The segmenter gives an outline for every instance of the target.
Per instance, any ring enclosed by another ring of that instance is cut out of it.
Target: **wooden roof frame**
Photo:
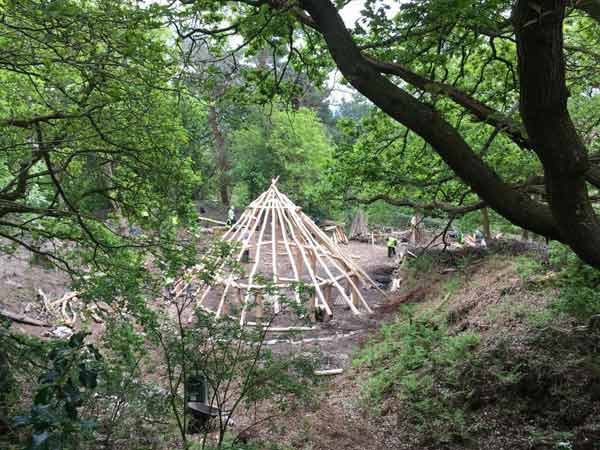
[[[277,188],[277,179],[273,179],[269,188],[249,205],[237,221],[221,238],[224,242],[239,245],[232,259],[241,263],[245,250],[254,249],[253,261],[246,276],[248,282],[242,283],[234,272],[226,273],[223,264],[215,278],[215,283],[198,292],[197,306],[207,309],[203,302],[218,284],[223,287],[215,313],[217,317],[228,313],[230,303],[235,300],[241,307],[240,324],[245,324],[249,306],[262,310],[262,299],[252,303],[252,294],[268,287],[256,281],[261,262],[270,257],[272,267],[270,279],[273,286],[293,291],[296,303],[301,301],[299,294],[293,288],[294,283],[304,283],[316,289],[308,309],[324,308],[326,315],[332,315],[333,293],[337,291],[339,295],[354,314],[372,311],[360,290],[361,284],[368,283],[383,293],[369,275],[343,253],[339,247],[296,205]],[[291,278],[282,276],[278,270],[281,256],[289,261],[293,274]],[[265,240],[265,233],[270,229],[271,240]],[[277,298],[273,307],[278,310]],[[269,248],[272,254],[266,255]]]

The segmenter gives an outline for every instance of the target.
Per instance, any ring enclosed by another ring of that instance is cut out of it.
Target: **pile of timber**
[[[201,217],[197,217],[199,222],[207,222],[211,226],[203,227],[200,230],[208,234],[212,234],[222,232],[230,228],[225,222],[213,219],[206,217]]]
[[[78,318],[82,316],[91,317],[96,323],[104,323],[102,316],[111,313],[110,307],[105,302],[96,302],[86,305],[83,309],[79,298],[80,294],[75,291],[65,293],[61,298],[54,300],[49,300],[47,295],[40,289],[38,289],[37,296],[38,304],[36,309],[44,316],[52,322],[50,323],[27,315],[27,312],[32,309],[32,303],[28,304],[25,313],[18,313],[7,310],[0,309],[0,316],[4,317],[12,321],[40,327],[52,327],[59,323],[72,327],[74,326]]]
[[[349,241],[345,233],[343,226],[338,224],[323,227],[323,230],[327,232],[331,237],[332,241],[336,244],[342,244],[347,245]]]

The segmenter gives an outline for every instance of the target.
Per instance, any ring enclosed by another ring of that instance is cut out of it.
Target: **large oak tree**
[[[399,1],[399,12],[391,17],[385,11],[385,2],[366,0],[362,21],[349,31],[339,12],[347,2],[324,0],[245,0],[234,2],[187,1],[181,2],[193,9],[194,21],[187,24],[189,35],[223,43],[226,36],[243,35],[242,45],[270,46],[287,55],[292,64],[306,67],[315,78],[323,77],[324,60],[320,51],[326,49],[335,66],[352,86],[391,118],[422,139],[469,188],[480,200],[465,208],[489,206],[514,224],[568,245],[584,260],[595,267],[600,267],[600,222],[594,208],[595,191],[600,185],[600,168],[595,154],[589,155],[588,148],[594,148],[596,136],[589,132],[597,122],[594,116],[576,128],[568,107],[569,96],[596,97],[598,87],[598,74],[595,70],[600,58],[593,45],[599,40],[600,4],[597,0],[570,1],[560,0],[520,1],[485,0],[470,2],[454,0]],[[534,152],[540,162],[540,171],[526,182],[501,176],[464,135],[460,123],[465,114],[494,135],[502,135],[523,152]],[[458,122],[447,114],[448,102],[461,113]],[[536,185],[541,195],[531,196],[531,188]]]

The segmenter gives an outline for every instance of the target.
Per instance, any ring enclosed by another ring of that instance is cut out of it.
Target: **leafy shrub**
[[[39,378],[29,413],[14,418],[14,426],[27,428],[31,434],[31,440],[28,448],[35,449],[78,448],[81,440],[87,438],[95,425],[94,421],[84,420],[77,409],[83,404],[84,400],[92,394],[97,386],[98,372],[102,357],[93,345],[84,343],[86,333],[76,333],[67,340],[61,340],[51,343],[46,358],[48,366]]]
[[[590,267],[579,259],[572,251],[562,244],[553,241],[549,247],[547,262],[530,255],[523,255],[516,258],[516,268],[521,279],[526,285],[528,289],[543,289],[549,286],[558,288],[559,293],[552,303],[552,314],[567,314],[575,317],[580,320],[584,320],[595,314],[600,314],[600,270]],[[556,272],[550,277],[545,279],[542,275],[546,274],[549,270]],[[542,282],[534,281],[542,276]]]
[[[435,260],[432,256],[427,254],[423,254],[416,258],[409,258],[407,261],[407,269],[412,271],[417,275],[420,273],[427,273],[431,271],[435,264]]]

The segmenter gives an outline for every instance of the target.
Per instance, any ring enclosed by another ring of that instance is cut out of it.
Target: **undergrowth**
[[[549,248],[547,262],[533,255],[524,255],[517,258],[517,270],[524,284],[530,289],[544,290],[547,286],[558,288],[558,294],[551,303],[550,310],[557,315],[565,314],[583,321],[596,314],[600,314],[600,271],[584,263],[564,245],[552,242]]]
[[[476,334],[468,333],[449,335],[443,317],[425,316],[415,317],[409,309],[402,315],[409,319],[382,326],[381,339],[363,350],[355,360],[355,364],[364,366],[372,370],[363,390],[363,398],[372,408],[377,409],[388,394],[394,393],[405,405],[406,419],[420,432],[434,437],[436,441],[448,441],[460,439],[465,435],[464,424],[464,410],[454,401],[456,392],[463,391],[459,368],[471,359],[471,352],[479,343],[479,338]]]
[[[560,276],[558,280],[558,285],[560,289],[560,295],[553,307],[558,311],[567,313],[579,319],[586,319],[595,314],[600,314],[600,270],[594,268],[584,263],[563,245],[556,244],[551,246],[550,251],[550,263],[555,267],[560,268]]]
[[[379,336],[360,351],[354,363],[368,371],[362,390],[362,400],[374,413],[389,414],[393,411],[408,433],[420,441],[422,448],[444,448],[486,442],[502,427],[515,433],[515,442],[527,442],[528,447],[552,450],[559,448],[581,448],[582,443],[600,440],[600,432],[593,424],[600,405],[600,358],[596,349],[600,330],[575,326],[600,313],[600,272],[583,264],[562,246],[553,244],[547,255],[527,254],[507,259],[497,257],[496,266],[506,267],[506,263],[513,264],[521,281],[498,291],[499,300],[488,306],[489,319],[500,327],[492,333],[474,331],[464,320],[459,328],[440,308],[416,316],[409,305],[394,323],[382,325]],[[477,287],[478,279],[469,275],[467,265],[454,264],[458,271],[442,283],[438,292],[440,298],[459,296],[463,288]],[[407,267],[408,281],[423,283],[423,271],[431,270],[435,263],[431,257],[411,262]],[[494,270],[486,261],[485,271]]]

